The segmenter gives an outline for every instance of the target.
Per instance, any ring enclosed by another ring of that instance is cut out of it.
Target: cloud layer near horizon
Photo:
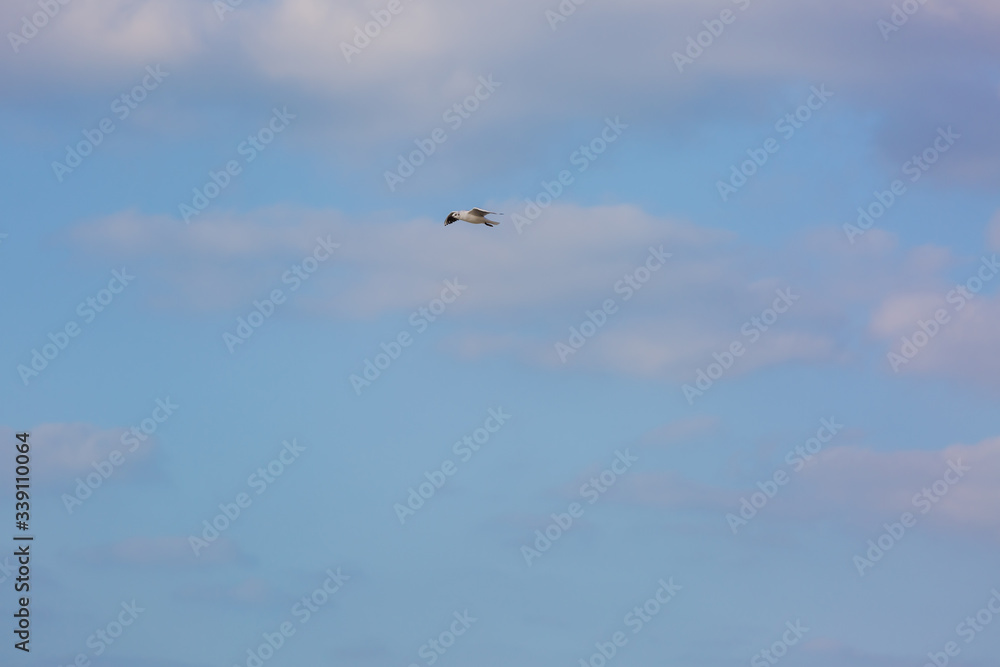
[[[246,99],[261,100],[261,114],[278,100],[301,111],[311,146],[337,146],[352,160],[391,162],[398,151],[440,124],[442,112],[474,92],[478,77],[495,74],[503,87],[477,116],[474,133],[485,148],[513,141],[521,152],[532,156],[535,137],[568,123],[616,113],[640,125],[667,123],[690,130],[736,116],[772,123],[777,110],[766,100],[825,83],[858,118],[878,119],[874,130],[882,164],[892,169],[922,150],[938,125],[953,125],[966,138],[955,155],[935,171],[934,178],[981,187],[995,186],[1000,178],[1000,132],[992,120],[1000,109],[1000,82],[968,72],[956,77],[966,61],[988,62],[1000,56],[995,38],[1000,16],[991,0],[963,0],[945,7],[927,3],[896,33],[883,40],[876,21],[889,18],[892,9],[857,0],[838,4],[836,12],[818,0],[795,3],[749,3],[730,26],[682,73],[672,58],[719,13],[694,0],[665,3],[643,0],[582,7],[553,31],[545,17],[546,7],[524,0],[469,13],[456,0],[428,5],[411,1],[349,64],[341,46],[381,8],[372,4],[293,0],[245,2],[219,19],[211,4],[192,0],[75,0],[13,56],[17,66],[0,69],[0,81],[15,91],[32,90],[14,103],[30,108],[37,100],[56,101],[84,90],[106,90],[108,100],[139,82],[143,72],[131,63],[161,64],[169,73],[171,109],[144,106],[139,113],[155,115],[157,121],[146,125],[168,136],[196,136],[205,130],[179,109],[204,94],[207,82],[224,78],[230,82],[222,96],[230,113],[251,108]],[[0,23],[13,31],[35,6],[26,0],[0,9]],[[740,92],[719,105],[718,86]],[[469,50],[460,35],[475,34],[477,48]],[[911,101],[917,94],[926,103],[916,108]]]

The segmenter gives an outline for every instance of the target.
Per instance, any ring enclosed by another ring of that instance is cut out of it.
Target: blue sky
[[[17,664],[176,667],[291,665],[785,665],[789,667],[991,665],[1000,651],[998,542],[1000,254],[999,7],[988,0],[885,2],[534,2],[78,0],[68,3],[14,0],[0,10],[6,40],[0,64],[3,313],[0,438],[29,430],[32,444],[32,653],[3,648]],[[503,212],[498,227],[442,223],[449,211],[477,206]],[[13,508],[13,447],[0,460],[6,506]],[[16,608],[9,566],[0,556],[4,614]],[[875,216],[859,228],[859,207]]]

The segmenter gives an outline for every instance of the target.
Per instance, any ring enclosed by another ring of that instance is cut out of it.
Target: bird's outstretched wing
[[[444,223],[445,227],[446,226],[454,222],[458,219],[455,215],[454,213],[450,213],[447,217]]]
[[[469,211],[470,214],[479,216],[484,217],[491,214],[498,215],[502,215],[502,213],[493,212],[484,210],[479,208],[474,208]]]

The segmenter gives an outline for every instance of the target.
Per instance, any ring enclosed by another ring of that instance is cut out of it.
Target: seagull
[[[499,221],[490,220],[484,217],[491,214],[502,215],[502,213],[491,212],[478,208],[474,208],[470,210],[453,211],[449,214],[444,223],[446,226],[458,220],[462,220],[474,224],[485,224],[490,227],[496,225]]]

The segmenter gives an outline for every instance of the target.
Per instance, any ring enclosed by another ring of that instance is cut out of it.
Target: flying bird
[[[491,214],[502,215],[502,213],[491,212],[478,208],[474,208],[470,210],[453,211],[448,215],[444,223],[446,226],[458,220],[462,220],[474,224],[485,224],[490,227],[500,223],[499,221],[491,220],[485,217]]]

